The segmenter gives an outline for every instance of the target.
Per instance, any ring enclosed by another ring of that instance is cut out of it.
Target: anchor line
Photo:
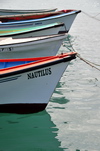
[[[95,20],[100,21],[100,19],[96,18],[96,16],[98,16],[100,13],[96,14],[98,15],[93,16],[92,16],[89,14],[83,11],[80,11],[89,17],[95,19]]]
[[[77,54],[77,58],[78,57],[83,61],[92,67],[98,70],[99,72],[100,70],[100,69],[95,66],[96,64],[89,61],[80,56],[80,54]],[[100,66],[99,64],[98,66]]]
[[[100,70],[98,67],[95,66],[100,66],[100,65],[92,62],[86,59],[85,59],[82,57],[81,56],[78,52],[77,55],[77,57],[81,59],[80,60],[84,61],[86,63],[92,67],[98,70],[99,72]],[[70,40],[68,36],[67,37],[68,41],[70,45],[70,47],[73,49],[67,48],[71,51],[77,52],[76,51],[72,45]]]
[[[94,16],[95,17],[97,16],[100,15],[100,13],[99,13]]]
[[[72,52],[73,51],[75,51],[76,52],[71,43],[70,38],[69,40],[69,36],[68,34],[67,38],[66,38],[70,45],[71,49],[68,47],[68,44],[67,46],[64,40],[62,44],[65,48],[66,46],[68,50]]]

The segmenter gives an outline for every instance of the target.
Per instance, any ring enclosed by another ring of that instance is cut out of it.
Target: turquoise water
[[[54,151],[56,150],[61,151],[63,150],[57,147],[61,144],[55,138],[57,130],[57,129],[52,121],[51,123],[50,115],[45,111],[35,114],[20,115],[14,114],[0,114],[0,151],[48,151]]]
[[[0,151],[63,151],[100,151],[100,71],[92,67],[78,58],[71,63],[58,84],[48,105],[45,111],[35,114],[26,115],[6,114],[0,114]],[[64,9],[68,8],[73,9],[81,9],[82,13],[77,16],[70,30],[69,35],[70,40],[73,47],[83,58],[100,65],[100,4],[100,0],[83,0],[85,1],[77,0],[77,2],[74,0],[67,1],[69,0],[47,0],[49,1],[37,0],[36,2],[31,0],[26,1],[24,0],[19,2],[19,0],[15,2],[11,0],[1,0],[0,8],[31,8],[51,8],[57,7],[60,9]],[[70,45],[67,40],[66,40],[61,48],[60,47],[59,53],[68,51],[67,46],[71,49]],[[83,12],[96,17],[96,19],[92,18],[84,13]],[[99,66],[96,67],[100,68]]]

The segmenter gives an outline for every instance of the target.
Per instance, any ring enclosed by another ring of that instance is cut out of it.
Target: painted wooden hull
[[[21,21],[10,22],[0,23],[0,29],[2,29],[6,27],[7,28],[11,28],[22,27],[26,27],[39,26],[48,24],[56,22],[61,22],[65,24],[66,29],[67,33],[70,29],[72,24],[78,13],[82,12],[80,11],[71,11],[73,12],[65,13],[57,15],[44,18],[38,19],[27,20]],[[60,31],[62,32],[66,30],[65,29],[63,26]]]
[[[26,38],[31,37],[42,36],[49,35],[58,34],[60,30],[61,27],[65,25],[62,23],[51,23],[53,24],[49,24],[40,26],[25,28],[19,28],[19,27],[12,29],[14,28],[6,28],[0,29],[0,38],[5,37],[19,38],[23,38],[28,37]]]
[[[50,98],[52,95],[56,86],[62,75],[69,63],[72,59],[75,59],[76,53],[74,52],[70,52],[72,53],[60,54],[62,55],[48,57],[38,58],[32,59],[34,58],[28,59],[21,59],[13,60],[15,59],[4,60],[0,60],[0,64],[4,63],[4,67],[0,70],[0,112],[28,113],[32,113],[37,112],[44,110],[48,103]],[[12,67],[13,62],[22,62],[20,61],[32,61],[32,62],[20,65],[21,64]],[[6,68],[6,63],[11,65],[10,66],[9,68]]]
[[[0,57],[1,59],[8,58],[27,58],[36,57],[49,56],[56,55],[63,41],[67,36],[67,34],[58,34],[56,35],[46,36],[42,37],[28,38],[18,39],[14,39],[10,38],[2,40],[0,43]]]
[[[37,13],[23,14],[12,15],[8,15],[0,16],[0,21],[4,22],[8,22],[11,21],[9,22],[14,21],[27,20],[32,19],[36,19],[43,18],[51,16],[58,15],[64,13],[63,9],[62,11],[50,12]],[[68,12],[72,11],[73,10],[68,10]]]
[[[20,14],[33,13],[37,13],[48,12],[52,12],[57,10],[57,8],[53,8],[55,9],[39,9],[35,10],[37,9],[33,10],[25,10],[11,9],[0,9],[0,15],[13,15]]]

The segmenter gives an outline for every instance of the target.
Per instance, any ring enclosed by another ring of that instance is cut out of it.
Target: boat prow
[[[45,109],[49,101],[49,100],[53,93],[56,86],[64,72],[68,65],[69,65],[70,61],[76,58],[76,54],[75,52],[71,52],[69,53],[62,54],[60,55],[47,57],[37,58],[9,59],[0,59],[0,67],[1,65],[0,74],[0,98],[1,96],[0,103],[0,112],[3,113],[21,113],[19,114],[34,113],[39,112]]]

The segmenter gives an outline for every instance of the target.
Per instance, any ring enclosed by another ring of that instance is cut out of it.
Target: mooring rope
[[[97,17],[100,13],[96,14],[95,16],[91,16],[91,15],[83,11],[80,11],[89,17],[94,19],[98,21],[100,21],[100,19],[96,18],[96,15]]]
[[[99,72],[100,70],[100,69],[95,66],[100,66],[99,64],[97,64],[85,59],[82,57],[81,56],[78,52],[77,54],[77,57],[81,59],[80,60],[84,61],[86,63],[92,67],[98,70]],[[72,51],[76,52],[72,45],[70,40],[69,37],[69,35],[67,38],[71,48],[73,49],[71,49],[67,48],[71,51]]]
[[[100,69],[95,66],[100,66],[99,64],[97,64],[85,59],[82,57],[81,56],[78,52],[77,54],[78,59],[79,58],[86,63],[92,67],[100,71]],[[68,41],[70,45],[70,49],[67,45],[67,49],[70,51],[72,51],[76,52],[72,45],[72,44],[70,40],[69,35],[67,37],[67,41]],[[83,11],[82,12],[89,17],[94,19],[100,21],[100,19],[97,19],[96,16],[100,15],[100,13],[99,13],[94,16],[92,16],[87,13]],[[63,46],[66,46],[65,42],[63,42]],[[66,27],[65,28],[66,30]]]
[[[78,57],[83,61],[92,67],[100,71],[100,69],[96,67],[96,65],[99,66],[100,66],[100,65],[98,65],[94,63],[87,60],[80,56],[80,54],[77,54],[77,58]]]

